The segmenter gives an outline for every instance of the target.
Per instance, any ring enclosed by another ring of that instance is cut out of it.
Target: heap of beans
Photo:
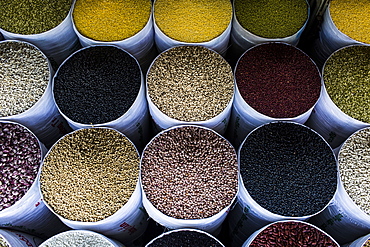
[[[243,183],[247,191],[258,204],[267,210],[278,215],[299,217],[312,215],[320,211],[326,207],[333,197],[337,187],[337,166],[335,157],[333,152],[329,145],[315,132],[303,125],[289,122],[273,122],[264,125],[256,129],[249,134],[240,148],[240,170]]]
[[[251,247],[271,246],[282,247],[287,247],[285,246],[294,247],[310,246],[331,247],[339,247],[339,245],[329,236],[320,230],[315,227],[308,224],[304,222],[290,221],[283,222],[277,222],[272,224],[260,232],[253,240],[249,245]]]
[[[141,180],[144,192],[146,196],[153,206],[166,215],[178,219],[201,219],[213,216],[231,204],[237,192],[238,183],[237,180],[237,172],[238,170],[236,152],[229,142],[214,132],[208,129],[194,126],[182,126],[167,130],[154,137],[144,150],[141,163]]]
[[[91,128],[89,129],[81,129],[65,136],[54,145],[45,158],[43,164],[40,178],[41,190],[44,200],[56,213],[65,218],[71,220],[87,222],[95,222],[106,218],[112,215],[125,205],[135,189],[138,180],[139,166],[139,155],[133,144],[123,135],[116,130],[103,128]]]
[[[166,51],[158,56],[150,68],[147,77],[147,82],[148,94],[152,102],[158,107],[160,111],[172,118],[182,121],[203,121],[211,119],[221,113],[231,101],[234,91],[234,77],[231,67],[221,55],[209,49],[199,46],[178,46]]]
[[[370,44],[370,19],[369,15],[370,11],[370,2],[367,0],[359,0],[355,1],[347,0],[330,0],[330,14],[333,21],[336,27],[343,33],[353,39],[365,43]]]
[[[136,34],[144,28],[150,17],[151,11],[151,0],[107,0],[103,1],[97,0],[77,0],[73,10],[73,20],[78,31],[86,37],[100,41],[119,41],[130,37]]]
[[[370,123],[370,85],[369,81],[370,69],[370,46],[365,46],[360,45],[356,46],[349,46],[336,51],[327,60],[324,67],[323,74],[324,81],[327,92],[334,104],[342,111],[349,116],[365,123]]]
[[[223,245],[213,237],[205,233],[200,231],[190,230],[180,230],[178,231],[173,231],[165,234],[153,240],[153,241],[146,245],[146,247],[165,247],[169,246],[176,247],[195,247],[193,246],[202,247],[222,247]]]
[[[9,246],[6,240],[1,236],[0,237],[0,247],[9,247]]]
[[[154,16],[156,24],[162,32],[172,39],[184,42],[193,43],[207,42],[221,35],[227,28],[230,23],[232,16],[232,6],[230,0],[184,0],[180,1],[176,0],[156,0],[154,4]]]
[[[370,247],[370,240],[367,240],[363,246],[364,247]]]
[[[25,0],[19,0],[15,1],[9,0],[2,0],[0,6],[1,6],[0,15],[0,28],[10,32],[27,35],[42,33],[55,27],[61,23],[67,16],[72,4],[72,0],[31,0],[33,1]]]
[[[37,48],[29,43],[17,41],[4,41],[0,43],[0,117],[10,116],[22,113],[35,105],[45,92],[51,76],[48,61],[44,54]]]
[[[125,114],[135,101],[139,92],[142,80],[140,67],[135,59],[125,51],[115,46],[91,46],[93,47],[84,48],[74,54],[60,66],[54,78],[54,83],[53,92],[56,103],[62,113],[75,122],[86,124],[97,124],[109,122],[115,120]]]
[[[24,196],[35,180],[41,163],[41,149],[38,141],[34,134],[24,127],[16,123],[4,122],[0,122],[0,169],[1,173],[0,184],[1,193],[0,194],[0,211],[11,206]]]
[[[355,133],[347,139],[341,148],[338,156],[339,168],[341,180],[346,191],[350,197],[361,210],[370,215],[370,183],[369,178],[370,166],[369,168],[370,160],[370,128],[365,128]]]
[[[321,78],[319,70],[309,57],[304,53],[295,47],[287,44],[279,43],[266,43],[268,44],[258,45],[244,53],[238,62],[235,72],[236,81],[239,91],[245,102],[258,112],[273,118],[291,118],[296,117],[306,112],[315,105],[320,95],[321,85]]]
[[[277,0],[262,1],[258,0],[235,0],[234,5],[236,17],[241,26],[250,32],[258,36],[266,38],[282,38],[294,35],[296,33],[303,27],[308,17],[308,5],[306,0],[287,0],[283,1]]]

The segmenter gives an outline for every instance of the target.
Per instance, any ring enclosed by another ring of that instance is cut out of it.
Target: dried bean
[[[9,246],[6,240],[1,236],[0,237],[0,247],[9,247]]]
[[[364,243],[363,247],[370,247],[370,240],[367,240],[365,244]]]
[[[141,179],[144,191],[148,199],[158,210],[171,217],[182,219],[201,219],[213,216],[229,205],[230,205],[237,192],[237,163],[236,152],[229,142],[214,132],[204,128],[192,126],[183,126],[164,131],[156,136],[147,146],[144,151],[141,163]]]
[[[53,90],[56,103],[61,111],[73,121],[85,124],[98,124],[112,121],[122,116],[132,105],[136,99],[140,89],[141,83],[141,70],[136,60],[125,51],[115,46],[93,46],[81,50],[74,54],[62,64],[54,78],[54,86]]]
[[[147,81],[148,93],[151,100],[163,113],[172,118],[182,121],[203,121],[211,119],[221,113],[231,101],[234,91],[234,76],[230,65],[217,53],[201,46],[177,46],[159,55],[152,65],[148,72]]]
[[[27,35],[42,33],[55,27],[61,23],[67,16],[72,4],[72,0],[19,0],[15,1],[11,0],[1,0],[0,3],[1,8],[0,13],[0,28],[10,32]]]
[[[258,45],[244,53],[237,65],[235,72],[236,81],[239,91],[245,102],[258,112],[273,118],[291,118],[296,117],[306,112],[313,107],[320,95],[321,85],[321,76],[316,66],[308,56],[298,49],[293,46],[281,43],[267,43],[269,44]]]
[[[1,173],[0,182],[0,210],[10,207],[24,196],[31,186],[36,178],[41,162],[41,149],[38,141],[34,134],[24,127],[15,123],[0,122],[0,169]]]
[[[42,193],[45,201],[56,213],[67,219],[71,220],[87,222],[95,222],[109,217],[126,204],[135,189],[138,180],[139,164],[139,155],[133,144],[122,134],[112,129],[98,128],[91,128],[89,129],[81,129],[65,136],[55,144],[44,159],[40,180]]]
[[[333,197],[337,186],[337,166],[335,157],[332,150],[322,137],[310,129],[302,125],[288,122],[274,122],[263,126],[256,129],[248,135],[241,147],[240,152],[240,170],[244,186],[253,199],[261,206],[272,213],[285,216],[308,216],[317,213],[326,207]]]
[[[370,183],[369,178],[370,170],[369,166],[370,162],[370,127],[359,131],[354,134],[345,141],[340,150],[338,158],[339,164],[339,168],[341,180],[346,191],[350,197],[361,210],[370,215]]]
[[[50,71],[48,61],[44,54],[37,48],[29,43],[17,41],[4,41],[0,43],[0,117],[10,116],[22,113],[35,105],[44,93],[50,79]]]

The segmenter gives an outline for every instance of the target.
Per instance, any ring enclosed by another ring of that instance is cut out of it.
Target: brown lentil
[[[350,0],[331,0],[329,5],[331,17],[336,27],[343,33],[353,39],[365,43],[370,44],[370,15],[369,17],[370,9],[370,2],[367,0],[358,0],[354,1]]]
[[[184,42],[193,43],[207,42],[221,35],[227,28],[230,23],[232,16],[232,6],[230,0],[156,0],[154,4],[154,14],[155,22],[162,32],[172,39]]]
[[[78,31],[83,35],[94,40],[103,41],[119,41],[130,37],[134,35],[144,28],[150,17],[151,11],[151,0],[103,0],[105,1],[97,0],[77,0],[73,10],[73,20]]]
[[[361,210],[370,215],[370,183],[369,178],[370,170],[369,166],[370,162],[370,128],[365,128],[355,133],[346,140],[340,150],[338,158],[340,175],[344,188],[350,197]]]
[[[67,219],[71,220],[89,222],[95,222],[104,219],[113,214],[123,206],[128,201],[134,190],[138,181],[139,161],[139,155],[133,144],[122,134],[112,129],[98,128],[91,128],[89,129],[81,129],[65,136],[55,144],[44,159],[40,180],[42,193],[45,201],[56,213]]]
[[[59,25],[67,16],[72,5],[72,0],[19,0],[15,1],[11,0],[0,0],[0,28],[10,32],[27,35],[42,33],[51,29]]]
[[[168,50],[159,55],[153,63],[149,70],[147,77],[147,84],[148,94],[153,103],[165,114],[170,117],[182,121],[203,121],[211,119],[221,113],[231,101],[234,91],[234,79],[231,67],[218,53],[204,47],[198,46],[179,46]]]
[[[365,123],[370,123],[370,46],[348,46],[337,51],[330,56],[324,65],[323,76],[326,89],[333,103],[342,111],[349,116]]]
[[[31,108],[41,98],[45,91],[50,78],[50,71],[48,61],[44,54],[34,46],[25,42],[15,41],[4,41],[0,43],[0,117],[4,117],[19,114]]]
[[[141,163],[141,180],[144,192],[146,196],[153,206],[166,215],[178,219],[201,219],[213,216],[229,205],[230,205],[237,192],[237,161],[236,152],[229,142],[214,132],[208,129],[194,126],[182,126],[167,130],[154,137],[144,150]]]

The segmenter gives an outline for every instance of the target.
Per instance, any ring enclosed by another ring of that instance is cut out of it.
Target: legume
[[[126,52],[117,47],[111,46],[92,46],[81,50],[74,54],[62,64],[54,78],[54,89],[53,89],[55,101],[61,112],[73,121],[85,124],[96,124],[110,122],[122,116],[132,105],[137,97],[141,84],[141,73],[140,68],[136,60]]]
[[[147,84],[148,94],[153,103],[165,114],[170,117],[182,121],[203,121],[211,119],[221,113],[231,101],[234,90],[234,79],[231,67],[219,54],[206,48],[199,46],[178,46],[166,51],[158,56],[150,68],[147,77]]]
[[[41,149],[38,141],[34,134],[24,127],[18,124],[14,123],[0,122],[0,169],[1,173],[0,184],[0,211],[11,206],[22,198],[30,188],[36,178],[41,162]]]
[[[170,232],[156,239],[145,247],[165,247],[169,246],[178,247],[195,247],[193,246],[202,247],[222,247],[222,245],[212,237],[204,233],[197,231],[185,230]]]
[[[81,129],[65,136],[55,144],[44,159],[40,181],[41,185],[41,189],[45,202],[58,214],[67,219],[71,220],[89,222],[96,222],[110,216],[126,204],[133,192],[137,184],[139,167],[139,156],[133,144],[124,136],[120,133],[112,129],[98,128],[91,128],[89,129]]]
[[[308,17],[308,3],[304,0],[284,0],[286,1],[272,0],[263,1],[257,0],[250,0],[246,1],[242,0],[235,0],[234,4],[235,14],[237,19],[241,26],[250,32],[258,36],[266,38],[282,38],[291,36],[298,32],[304,25]]]
[[[51,29],[59,25],[67,16],[72,4],[72,0],[31,0],[33,1],[25,0],[20,0],[16,1],[10,0],[1,0],[0,3],[1,8],[0,13],[0,28],[10,32],[27,35],[42,33]]]
[[[77,231],[69,230],[71,231],[64,232],[54,236],[48,239],[39,246],[42,247],[72,247],[70,246],[77,247],[93,246],[106,247],[113,247],[117,245],[115,245],[102,235],[95,233],[84,231]]]
[[[357,132],[347,139],[341,148],[338,157],[340,174],[341,180],[346,191],[350,197],[360,209],[370,215],[370,197],[369,193],[370,189],[369,175],[370,169],[369,170],[370,158],[369,154],[370,152],[370,127]]]
[[[292,118],[300,115],[306,112],[314,106],[320,95],[321,85],[321,76],[316,66],[308,56],[293,46],[281,43],[266,43],[268,44],[258,45],[244,53],[238,62],[235,72],[236,82],[240,93],[247,104],[257,111],[267,116],[275,118]]]
[[[89,38],[100,41],[119,41],[130,37],[136,34],[144,28],[150,17],[151,13],[151,0],[107,0],[103,1],[99,0],[77,0],[73,10],[73,20],[78,31],[83,35]]]
[[[363,122],[370,123],[370,60],[370,46],[350,46],[339,50],[332,54],[327,60],[324,66],[323,76],[326,89],[331,99],[340,110],[351,117]]]
[[[365,244],[364,243],[363,247],[370,247],[370,240],[367,240]]]
[[[335,242],[326,234],[312,226],[306,223],[302,222],[287,221],[285,222],[277,222],[269,226],[260,232],[251,243],[249,246],[252,247],[268,246],[285,247],[287,246],[292,247],[313,246],[328,247],[339,247],[339,245]]]
[[[227,28],[230,23],[232,16],[232,6],[230,0],[156,0],[154,4],[154,14],[155,22],[162,32],[172,39],[184,42],[193,43],[207,42],[221,35]]]
[[[370,9],[370,2],[367,0],[360,0],[356,1],[346,0],[332,0],[329,5],[331,17],[336,27],[343,33],[353,39],[361,42],[370,44],[370,19],[369,15]]]
[[[201,219],[213,216],[229,205],[230,205],[237,192],[237,160],[235,151],[231,145],[223,138],[214,132],[204,128],[192,126],[183,126],[167,130],[156,136],[147,146],[144,150],[141,163],[141,178],[143,189],[149,201],[160,211],[166,215],[172,217],[179,219]]]
[[[4,41],[0,43],[0,117],[4,117],[19,114],[31,108],[41,98],[45,91],[50,78],[50,72],[47,58],[43,54],[43,53],[34,46],[25,42],[15,41]]]
[[[332,150],[324,140],[317,133],[302,125],[289,122],[272,122],[256,129],[248,135],[241,147],[240,152],[240,170],[244,186],[253,199],[262,207],[271,212],[279,215],[300,217],[314,214],[322,210],[331,200],[336,190],[337,182],[337,169],[336,160]]]
[[[0,247],[9,247],[8,243],[7,242],[3,237],[4,236],[0,236]]]

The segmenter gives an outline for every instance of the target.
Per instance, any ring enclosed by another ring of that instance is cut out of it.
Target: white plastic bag
[[[6,242],[10,247],[36,247],[40,245],[43,241],[43,240],[39,238],[22,232],[4,229],[0,229],[0,235]]]
[[[369,234],[367,235],[366,235],[357,239],[354,241],[350,243],[342,245],[342,247],[363,247],[366,242],[370,239],[370,234]]]

